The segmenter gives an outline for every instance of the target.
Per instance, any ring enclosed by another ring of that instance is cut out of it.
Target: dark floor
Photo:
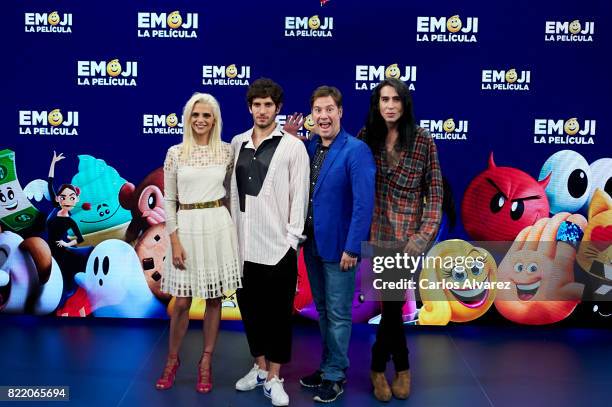
[[[195,393],[196,367],[201,350],[201,323],[192,323],[181,353],[182,363],[175,387],[165,392],[156,391],[153,385],[163,367],[168,336],[168,321],[68,319],[0,316],[2,348],[0,366],[0,385],[70,385],[70,404],[88,406],[177,406],[192,405],[221,406],[271,406],[259,389],[244,393],[234,391],[234,382],[252,367],[241,322],[224,322],[213,362],[214,389],[209,395]],[[388,406],[546,406],[610,405],[612,377],[612,330],[576,328],[455,326],[442,328],[407,326],[406,330],[411,355],[413,391],[408,401],[392,400]],[[318,328],[312,321],[300,321],[295,325],[293,361],[282,370],[291,406],[313,406],[312,393],[299,387],[298,378],[317,367],[320,351]],[[369,351],[376,327],[355,324],[350,351],[351,366],[344,395],[331,406],[367,406],[380,404],[373,398],[369,381]],[[66,405],[66,403],[7,403],[3,405]]]

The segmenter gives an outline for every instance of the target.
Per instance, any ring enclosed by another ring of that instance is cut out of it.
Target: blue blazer
[[[324,261],[339,262],[344,251],[361,254],[361,241],[368,241],[374,206],[376,165],[370,149],[366,144],[341,129],[339,133],[332,143],[322,166],[312,197],[315,242],[318,253]],[[317,134],[307,145],[308,155],[313,159],[320,138]]]

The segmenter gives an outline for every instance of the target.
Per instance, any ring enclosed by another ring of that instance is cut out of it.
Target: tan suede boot
[[[391,399],[392,395],[391,390],[388,383],[384,373],[371,371],[370,374],[371,379],[374,389],[374,394],[377,400],[387,402]]]
[[[392,391],[395,398],[400,399],[407,399],[410,393],[411,383],[411,376],[409,370],[404,370],[406,371],[397,372],[391,386]]]

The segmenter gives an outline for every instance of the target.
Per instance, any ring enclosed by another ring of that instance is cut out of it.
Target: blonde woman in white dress
[[[234,160],[230,145],[221,141],[222,121],[218,101],[209,94],[195,93],[186,104],[183,113],[183,142],[168,149],[164,165],[166,228],[171,238],[171,252],[166,257],[160,289],[176,298],[171,317],[170,328],[169,351],[165,368],[156,385],[157,389],[164,390],[172,387],[180,362],[178,353],[189,322],[189,311],[193,297],[206,298],[206,311],[203,324],[204,342],[203,354],[198,365],[198,379],[196,391],[207,394],[212,388],[211,360],[217,338],[221,314],[221,300],[223,293],[241,287],[241,267],[238,255],[238,245],[235,227],[228,210],[227,193]]]

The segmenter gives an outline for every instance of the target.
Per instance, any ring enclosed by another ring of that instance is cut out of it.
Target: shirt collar
[[[341,127],[339,132],[336,136],[332,141],[332,143],[328,146],[326,147],[322,145],[322,139],[319,135],[316,139],[317,147],[323,149],[330,149],[344,133],[344,129]]]
[[[316,140],[316,144],[317,146],[316,151],[327,151],[331,147],[331,143],[329,146],[323,146],[321,137]],[[333,145],[333,142],[332,143]]]
[[[268,140],[274,137],[281,137],[285,134],[284,133],[281,129],[280,125],[277,124],[277,125],[271,134],[262,140],[260,144],[267,140]],[[245,147],[246,148],[255,149],[254,142],[253,144],[252,136],[254,128],[252,128],[248,131],[247,136],[247,143]]]

